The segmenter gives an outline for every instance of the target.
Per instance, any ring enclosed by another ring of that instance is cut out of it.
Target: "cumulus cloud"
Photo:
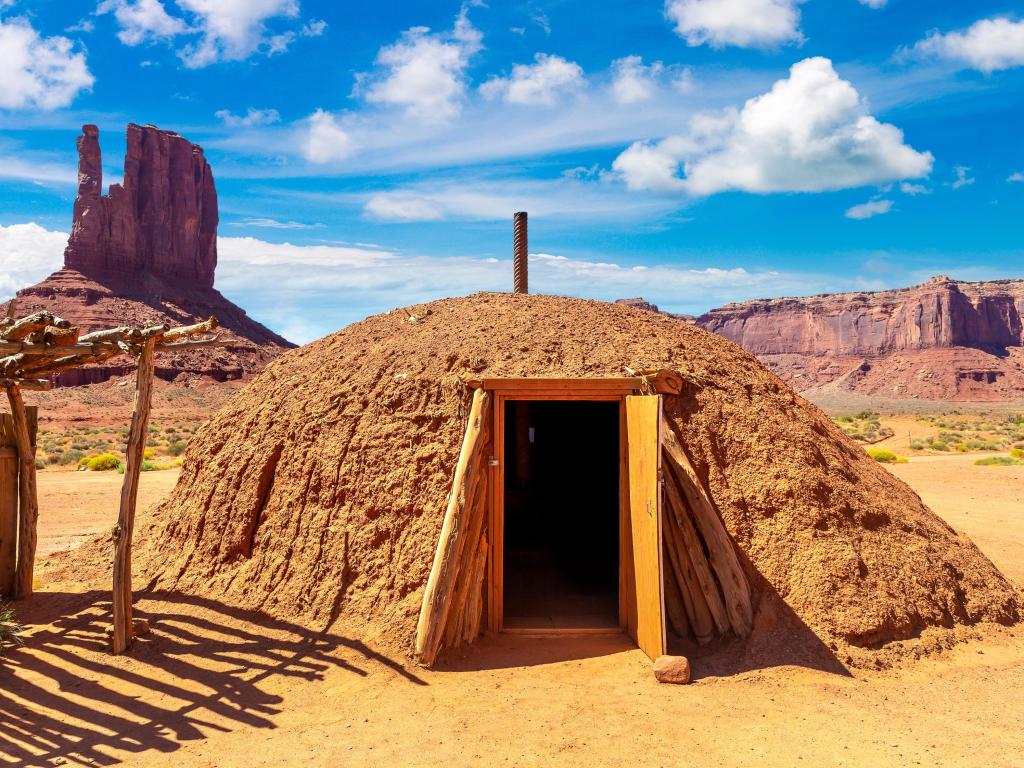
[[[845,211],[845,217],[855,220],[864,220],[889,213],[893,207],[893,201],[881,199],[883,200],[874,200],[861,204],[853,206]]]
[[[654,142],[635,142],[614,161],[613,169],[631,189],[686,193],[702,196],[730,190],[764,193],[792,191],[812,192],[866,186],[926,176],[932,169],[933,155],[917,151],[905,143],[902,131],[890,124],[882,123],[869,114],[867,103],[850,83],[839,78],[830,60],[821,57],[803,60],[792,67],[788,78],[776,82],[769,92],[748,100],[741,108],[692,118],[688,133]]]
[[[901,182],[900,187],[899,186],[901,192],[908,195],[913,196],[924,194],[930,194],[931,190],[924,185],[909,183],[911,182]]]
[[[659,77],[665,72],[665,67],[659,60],[645,67],[641,56],[632,55],[613,61],[612,66],[613,79],[611,88],[614,99],[620,104],[633,104],[648,101],[654,96],[657,90]]]
[[[333,115],[318,108],[305,122],[305,127],[301,142],[301,154],[311,162],[319,164],[344,160],[355,150],[350,136],[338,123]]]
[[[68,106],[81,91],[91,89],[95,79],[88,68],[84,53],[74,51],[72,41],[62,36],[42,37],[25,18],[0,19],[0,108],[11,109],[35,108],[49,110]]]
[[[280,121],[280,113],[274,109],[256,109],[249,107],[245,115],[235,115],[229,110],[218,110],[213,114],[228,127],[249,127],[270,125]]]
[[[935,30],[909,50],[911,54],[923,57],[933,57],[947,60],[988,73],[1024,65],[1024,21],[1016,21],[1003,17],[979,20],[965,30],[943,33]]]
[[[358,74],[355,92],[363,95],[367,102],[401,108],[410,117],[427,122],[446,122],[459,114],[467,87],[466,69],[471,56],[482,48],[482,35],[470,22],[464,7],[450,32],[432,33],[428,27],[414,27],[404,32],[398,41],[380,49],[376,58],[377,71]]]
[[[241,61],[260,51],[270,55],[283,52],[299,36],[319,36],[327,26],[323,21],[313,20],[299,27],[298,33],[290,28],[272,33],[267,23],[272,20],[293,19],[299,16],[298,0],[175,0],[182,15],[172,15],[163,0],[103,0],[96,9],[99,14],[112,13],[120,28],[118,37],[124,44],[132,46],[164,40],[178,46],[177,53],[188,68],[200,68],[222,61]]]
[[[804,0],[666,0],[665,12],[670,21],[674,23],[676,32],[691,46],[706,44],[718,48],[726,46],[751,47],[770,47],[791,42],[801,42],[799,4]]]
[[[63,262],[63,252],[69,235],[64,232],[50,231],[35,223],[26,223],[0,227],[0,298],[5,299],[13,295],[17,290],[33,284],[60,268]]]
[[[583,70],[579,65],[556,55],[536,53],[534,64],[516,64],[508,77],[495,77],[481,85],[480,92],[486,98],[501,98],[508,103],[515,104],[553,106],[560,99],[580,89],[584,83]]]
[[[120,28],[118,35],[119,40],[126,45],[135,46],[143,43],[172,38],[186,31],[187,26],[182,19],[169,15],[161,0],[135,0],[134,4],[123,0],[104,0],[97,8],[96,14],[113,13]]]

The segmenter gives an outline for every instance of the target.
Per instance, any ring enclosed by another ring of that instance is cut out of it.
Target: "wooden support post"
[[[474,393],[468,422],[432,567],[424,592],[417,628],[415,649],[417,660],[426,667],[432,665],[440,648],[452,602],[454,588],[463,553],[467,546],[469,515],[472,504],[472,482],[475,475],[485,472],[486,457],[482,448],[489,415],[489,394],[482,389],[476,389]]]
[[[118,521],[114,531],[115,545],[113,576],[113,615],[112,650],[114,654],[120,654],[128,648],[132,640],[132,611],[131,548],[140,472],[148,433],[154,365],[154,349],[158,337],[154,335],[144,342],[138,361],[135,404],[126,451],[126,463],[121,495]]]
[[[18,558],[14,589],[15,597],[19,599],[31,596],[33,590],[34,564],[37,540],[38,501],[37,497],[34,440],[34,418],[30,419],[18,385],[7,386],[7,393],[12,413],[13,435],[18,454],[19,478]]]
[[[12,418],[9,414],[3,413],[0,417],[0,597],[14,597],[17,559],[19,465],[18,454],[14,442]]]

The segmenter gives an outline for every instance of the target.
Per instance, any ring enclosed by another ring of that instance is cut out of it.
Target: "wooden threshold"
[[[522,627],[505,627],[500,630],[500,633],[521,636],[535,636],[539,637],[585,635],[620,635],[625,633],[621,627],[608,627],[581,627],[577,628],[567,627],[534,628]]]

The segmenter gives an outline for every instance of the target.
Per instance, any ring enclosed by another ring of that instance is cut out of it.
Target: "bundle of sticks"
[[[731,631],[740,637],[748,636],[752,628],[752,607],[750,587],[724,524],[698,477],[671,424],[666,420],[663,426],[662,444],[665,494],[663,526],[665,606],[670,624],[678,636],[686,637],[691,634],[702,645]]]
[[[488,550],[487,523],[487,469],[490,417],[490,395],[481,388],[475,390],[467,429],[458,461],[437,550],[426,588],[417,628],[416,655],[421,664],[431,667],[441,647],[453,648],[472,642],[480,633],[484,609],[484,587]]]
[[[171,328],[164,324],[140,329],[124,326],[83,334],[69,322],[46,311],[40,311],[19,319],[13,319],[13,301],[8,316],[0,321],[0,382],[5,386],[15,385],[26,390],[46,390],[52,387],[51,377],[65,370],[92,363],[102,362],[121,355],[139,355],[147,341],[155,338],[154,352],[175,351],[185,348],[223,346],[233,342],[214,334],[211,338],[195,339],[191,337],[213,334],[219,326],[215,317],[193,325]]]

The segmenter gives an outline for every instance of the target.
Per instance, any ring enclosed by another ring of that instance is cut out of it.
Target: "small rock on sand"
[[[689,662],[686,657],[679,656],[663,655],[654,662],[654,674],[658,682],[669,684],[688,684],[691,680],[691,671]]]

